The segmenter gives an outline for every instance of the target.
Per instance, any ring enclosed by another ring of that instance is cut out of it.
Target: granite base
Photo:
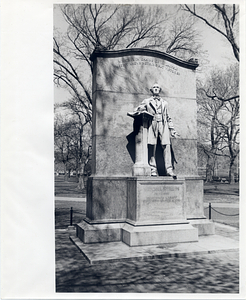
[[[214,235],[215,233],[215,224],[211,221],[205,218],[203,219],[188,219],[189,223],[194,227],[198,229],[198,234],[199,236],[208,235]]]
[[[124,223],[120,223],[100,224],[88,224],[84,219],[81,223],[77,224],[76,230],[76,234],[79,239],[85,244],[96,243],[115,242],[123,240],[121,238],[122,234],[121,229],[123,227]]]
[[[133,226],[129,224],[125,224],[122,229],[122,241],[130,246],[138,246],[153,245],[173,243],[194,242],[198,242],[198,230],[189,224],[162,225],[146,226]]]
[[[82,222],[77,225],[77,236],[84,244],[93,243],[101,243],[122,241],[130,246],[153,245],[171,243],[196,242],[201,235],[214,235],[214,224],[205,218],[203,211],[203,181],[198,177],[180,178],[176,181],[169,177],[139,177],[135,176],[129,177],[121,176],[107,177],[92,176],[88,182],[87,201],[87,216]]]

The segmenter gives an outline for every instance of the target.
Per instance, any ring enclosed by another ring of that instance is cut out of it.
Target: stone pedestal
[[[135,226],[148,224],[153,225],[162,224],[183,223],[187,223],[185,211],[184,195],[185,181],[183,180],[174,180],[170,177],[155,177],[145,178],[133,177],[128,179],[128,192],[127,215],[127,222]]]
[[[85,243],[114,242],[121,241],[121,229],[125,223],[127,212],[127,183],[128,177],[122,176],[92,176],[88,178],[87,187],[87,194],[86,217],[82,222],[77,225],[77,236]]]
[[[108,242],[123,241],[131,246],[144,245],[160,243],[184,242],[197,240],[198,235],[205,235],[214,234],[214,224],[205,217],[203,211],[203,181],[198,177],[185,177],[174,180],[170,177],[136,177],[114,176],[111,177],[91,176],[88,181],[87,204],[86,218],[81,223],[77,225],[77,236],[85,243]]]
[[[190,225],[186,218],[185,203],[185,199],[184,195],[185,191],[185,180],[174,180],[168,177],[146,178],[134,177],[129,179],[128,180],[128,191],[127,220],[126,218],[127,225],[124,225],[122,229],[122,240],[127,244],[131,246],[136,246],[163,243],[185,242],[198,241],[198,230]]]
[[[148,146],[147,148],[148,131],[149,125],[153,118],[153,116],[147,112],[142,112],[140,113],[134,114],[128,113],[128,117],[129,116],[134,118],[134,129],[136,133],[135,140],[135,162],[132,169],[132,175],[135,176],[151,176],[151,169],[148,163]]]
[[[111,242],[117,242],[122,240],[122,233],[121,228],[123,227],[124,223],[110,223],[96,224],[92,224],[88,223],[86,219],[77,225],[76,232],[76,234],[80,240],[84,242],[86,244],[94,243]]]
[[[198,235],[206,235],[215,234],[215,228],[214,223],[206,218],[204,214],[204,208],[203,179],[198,176],[191,176],[185,178],[185,189],[186,217],[190,224],[198,229]]]
[[[122,229],[122,238],[123,242],[130,246],[136,246],[153,245],[173,243],[194,242],[198,242],[198,233],[196,228],[189,224],[162,225],[150,226],[139,226],[135,227],[128,224],[125,224]]]

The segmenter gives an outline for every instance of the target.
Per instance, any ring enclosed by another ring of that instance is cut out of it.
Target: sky
[[[209,27],[202,21],[198,20],[197,24],[197,28],[199,31],[201,36],[201,40],[203,45],[203,50],[207,52],[207,56],[208,64],[205,69],[198,72],[197,76],[203,79],[208,72],[211,68],[217,67],[222,68],[227,66],[236,61],[231,47],[224,37],[223,37],[217,32]],[[54,26],[58,28],[60,31],[65,32],[67,28],[67,24],[63,17],[59,7],[55,5],[54,8]],[[63,88],[59,88],[55,86],[54,91],[54,103],[60,103],[68,99],[71,95]]]

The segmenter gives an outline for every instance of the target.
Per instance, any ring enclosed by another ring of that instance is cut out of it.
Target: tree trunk
[[[81,192],[85,187],[84,182],[84,175],[82,173],[79,177],[78,188]]]
[[[208,157],[207,161],[206,170],[206,182],[208,182],[212,181],[213,177],[212,179],[213,175],[213,163],[211,157]]]
[[[77,166],[76,171],[76,182],[79,183],[79,171]]]
[[[84,170],[85,164],[83,163],[81,163],[80,168],[80,174],[78,184],[78,188],[81,192],[85,187],[84,180],[85,175],[84,177]]]
[[[67,170],[66,164],[64,162],[64,181],[67,182],[68,181]]]
[[[234,160],[232,161],[230,161],[229,176],[229,183],[232,184],[230,183],[235,183],[234,168]]]
[[[67,171],[65,172],[64,181],[68,182],[68,175]]]

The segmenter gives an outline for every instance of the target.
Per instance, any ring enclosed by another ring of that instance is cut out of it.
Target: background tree
[[[70,134],[71,124],[70,124],[60,116],[56,114],[54,131],[55,151],[55,163],[63,163],[64,171],[65,175],[65,179],[66,181],[69,173],[70,176],[70,171],[72,168],[72,140],[70,136]]]
[[[197,18],[203,21],[211,28],[220,34],[228,41],[232,48],[235,58],[239,61],[239,18],[239,5],[233,4],[214,4],[210,5],[183,5],[181,6],[183,10],[188,12]]]
[[[91,142],[90,137],[90,132],[87,127],[86,129],[87,123],[83,122],[80,115],[74,116],[61,114],[57,113],[55,120],[55,163],[59,163],[62,162],[64,166],[65,180],[68,180],[71,170],[75,171],[77,176],[79,185],[78,186],[79,189],[84,189],[85,177],[87,175],[90,152],[89,150]]]
[[[227,68],[225,71],[221,70],[213,70],[204,84],[200,83],[198,86],[198,122],[199,138],[198,143],[200,150],[207,156],[206,177],[208,181],[212,180],[212,176],[214,175],[214,167],[218,156],[227,157],[229,158],[229,178],[230,182],[234,181],[234,174],[233,169],[235,161],[239,153],[239,70],[238,63]]]
[[[234,66],[221,76],[218,72],[216,76],[215,72],[210,79],[207,79],[207,84],[210,80],[210,87],[199,89],[200,95],[199,103],[200,107],[200,125],[206,125],[210,132],[209,144],[206,139],[201,140],[201,135],[199,135],[200,139],[200,150],[207,155],[207,179],[211,180],[215,163],[219,154],[229,157],[230,164],[229,169],[229,175],[230,181],[233,181],[233,174],[232,169],[239,152],[238,136],[239,132],[239,93],[238,88],[239,74],[238,67]],[[181,5],[182,9],[198,19],[202,21],[225,38],[225,39],[231,47],[235,58],[239,62],[240,58],[239,55],[240,51],[239,46],[239,5],[233,4],[214,4],[210,5]],[[200,102],[204,95],[205,102]],[[229,76],[225,76],[227,72]]]
[[[55,83],[59,86],[67,88],[72,95],[74,106],[82,111],[87,120],[91,121],[92,104],[91,87],[91,82],[92,64],[90,60],[90,55],[96,50],[107,50],[138,47],[154,48],[184,59],[188,59],[198,53],[201,47],[198,39],[198,35],[194,28],[194,21],[188,20],[178,13],[178,6],[146,5],[120,5],[98,4],[82,4],[78,5],[70,4],[59,6],[68,25],[66,35],[62,35],[56,29],[54,33],[54,73]]]

